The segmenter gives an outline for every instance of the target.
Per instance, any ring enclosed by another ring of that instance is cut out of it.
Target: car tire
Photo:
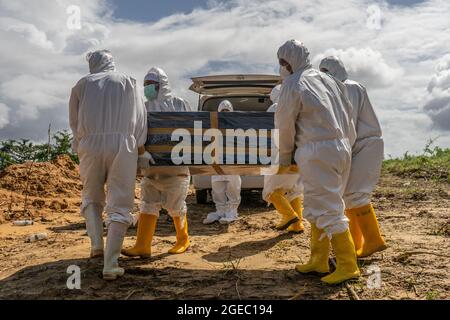
[[[205,190],[196,190],[196,196],[197,204],[207,204],[208,196],[208,192],[205,188]]]

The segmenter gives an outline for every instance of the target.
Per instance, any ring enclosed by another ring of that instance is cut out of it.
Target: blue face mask
[[[156,99],[158,95],[158,91],[156,89],[156,85],[154,84],[150,84],[152,85],[145,86],[144,89],[144,93],[145,95],[148,100],[154,100]]]

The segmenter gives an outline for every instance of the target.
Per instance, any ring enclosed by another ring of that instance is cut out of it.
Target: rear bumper
[[[264,187],[264,176],[245,176],[243,177],[242,178],[242,185],[241,187],[243,190],[248,189],[263,189]],[[212,189],[211,182],[211,177],[207,176],[194,176],[193,179],[193,184],[195,189],[198,190]]]

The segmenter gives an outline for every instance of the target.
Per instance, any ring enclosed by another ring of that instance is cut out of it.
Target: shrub
[[[43,162],[54,160],[60,155],[69,155],[74,161],[78,163],[78,157],[71,151],[72,135],[67,131],[60,131],[53,135],[50,143],[36,144],[26,139],[14,140],[0,141],[0,171],[10,165],[23,163],[28,161]]]

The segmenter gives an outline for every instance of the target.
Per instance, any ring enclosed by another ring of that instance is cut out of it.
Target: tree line
[[[72,134],[65,130],[64,131],[60,131],[52,135],[47,143],[35,143],[26,139],[0,141],[0,171],[11,165],[24,163],[29,161],[38,162],[43,162],[55,160],[59,155],[67,155],[74,161],[78,163],[78,157],[73,152],[71,148],[72,140]]]

